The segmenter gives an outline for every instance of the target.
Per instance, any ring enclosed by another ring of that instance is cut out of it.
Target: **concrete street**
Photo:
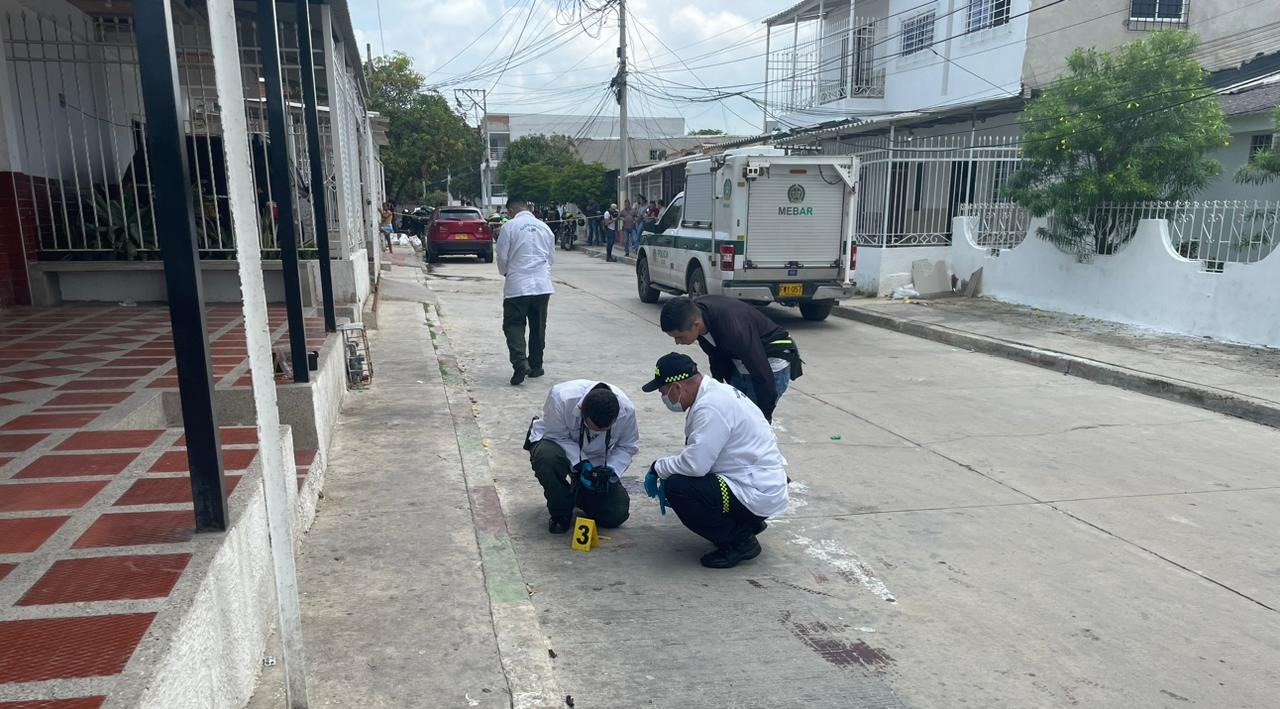
[[[804,322],[795,311],[772,307],[767,312],[799,339],[807,371],[780,402],[775,425],[793,483],[790,513],[770,521],[760,558],[728,571],[703,570],[696,559],[710,547],[644,497],[638,479],[650,459],[679,450],[683,419],[640,390],[658,356],[677,347],[656,326],[659,306],[639,303],[629,268],[559,251],[545,377],[513,388],[501,333],[501,282],[493,266],[462,258],[422,271],[398,266],[383,283],[387,318],[373,348],[395,353],[373,396],[403,385],[393,417],[421,428],[359,429],[334,451],[330,493],[300,558],[309,658],[330,698],[317,706],[357,706],[339,697],[378,696],[367,706],[567,706],[599,708],[1027,707],[1276,707],[1280,688],[1280,547],[1273,530],[1280,508],[1279,432],[1260,425],[847,321]],[[588,555],[570,550],[568,537],[548,535],[542,496],[519,443],[552,383],[578,377],[604,379],[626,389],[638,406],[643,444],[630,478],[632,518]],[[478,423],[493,479],[473,474],[457,399],[461,390]],[[422,342],[430,321],[439,362],[413,363],[413,351],[393,342]],[[559,702],[499,690],[503,675],[510,687],[556,690]],[[344,614],[382,604],[395,611],[363,624]],[[441,396],[413,388],[438,386],[442,375],[453,416],[449,426]],[[494,628],[476,629],[490,619],[476,603],[479,588],[487,588]],[[439,436],[457,436],[466,481],[457,474],[458,454]],[[494,519],[488,484],[494,485],[505,519]],[[527,598],[511,598],[512,574],[522,579]],[[426,321],[415,314],[418,298],[433,301]],[[390,528],[410,521],[423,526],[414,534]],[[468,491],[472,519],[458,512]],[[697,346],[681,350],[705,363]]]
[[[518,442],[552,382],[575,377],[604,378],[628,390],[640,408],[643,443],[639,463],[679,449],[682,419],[639,390],[657,356],[676,347],[656,327],[658,307],[639,303],[628,269],[561,252],[550,320],[547,377],[513,389],[500,332],[500,281],[492,266],[461,260],[441,266],[430,281],[478,406],[518,557],[553,649],[561,684],[583,707],[865,706],[974,707],[1270,707],[1280,694],[1280,544],[1269,530],[1280,509],[1279,433],[1261,426],[848,322],[806,323],[794,311],[773,307],[769,313],[798,337],[809,366],[779,406],[779,437],[793,477],[793,510],[760,537],[767,551],[758,560],[719,574],[696,565],[705,545],[642,495],[633,496],[633,518],[595,553],[571,552],[566,538],[547,535],[541,495]]]

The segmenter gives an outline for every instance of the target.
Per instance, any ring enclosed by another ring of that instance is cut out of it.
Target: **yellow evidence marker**
[[[599,546],[596,523],[593,519],[578,516],[575,520],[572,538],[572,549],[585,552]]]

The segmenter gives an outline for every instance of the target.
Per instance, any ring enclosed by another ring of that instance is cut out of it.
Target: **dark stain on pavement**
[[[884,649],[872,647],[860,639],[852,642],[838,636],[844,632],[844,628],[836,628],[820,621],[804,623],[793,620],[790,611],[784,611],[780,620],[793,635],[823,659],[832,665],[843,668],[860,667],[870,669],[881,669],[895,661]]]
[[[820,590],[810,588],[781,579],[777,577],[770,577],[774,582],[786,587],[803,592],[808,594],[832,598],[834,598],[834,595]]]
[[[1182,696],[1164,689],[1159,690],[1161,693],[1179,701],[1186,702],[1190,701],[1189,698]]]
[[[470,492],[472,511],[476,526],[487,533],[499,536],[505,535],[508,531],[505,519],[495,487],[491,485],[474,487]]]

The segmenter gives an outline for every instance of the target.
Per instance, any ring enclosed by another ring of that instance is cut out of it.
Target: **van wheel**
[[[637,285],[639,298],[643,303],[654,303],[658,302],[660,296],[660,292],[652,286],[646,257],[641,255],[636,264]]]
[[[434,264],[439,262],[439,254],[435,251],[431,249],[427,249],[426,256],[426,262]]]
[[[799,308],[802,316],[805,320],[812,321],[823,321],[828,317],[832,310],[834,305],[834,301],[827,301],[815,302],[812,301],[799,303]]]
[[[481,260],[485,263],[493,263],[494,255],[492,250],[484,252],[481,256]]]
[[[686,292],[692,297],[697,297],[707,294],[707,287],[704,273],[700,265],[695,264],[689,272],[686,282]]]

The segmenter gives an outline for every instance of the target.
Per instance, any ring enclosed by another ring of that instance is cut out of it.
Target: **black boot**
[[[731,568],[743,561],[753,559],[761,553],[761,548],[754,535],[743,541],[728,547],[719,547],[701,558],[701,564],[708,568],[724,569]]]
[[[567,532],[571,528],[572,524],[571,520],[566,517],[552,517],[549,522],[548,529],[550,533],[557,534],[561,534]]]

